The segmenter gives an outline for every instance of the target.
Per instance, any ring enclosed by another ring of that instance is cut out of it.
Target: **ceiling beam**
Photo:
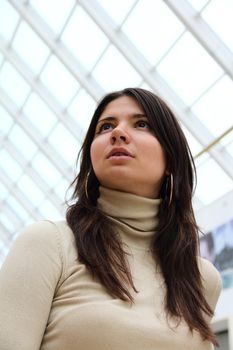
[[[33,75],[33,74],[26,64],[17,54],[7,43],[1,36],[0,38],[0,50],[8,61],[12,64],[19,73],[31,87],[33,91],[37,93],[45,103],[54,113],[58,119],[60,121],[64,124],[69,131],[77,140],[80,144],[82,143],[81,130],[77,123],[74,120],[68,113],[59,103],[57,100],[46,87],[38,78],[38,77]]]
[[[163,0],[166,4],[174,13],[180,20],[184,25],[197,40],[225,72],[233,79],[233,53],[214,32],[201,16],[191,5],[188,0],[181,0],[177,1],[171,0]]]
[[[66,46],[59,40],[58,41],[55,34],[48,25],[39,15],[33,8],[28,1],[20,0],[8,0],[21,16],[31,27],[39,36],[50,49],[61,61],[80,84],[97,102],[104,93],[104,91],[101,87],[92,77],[78,61],[78,58],[74,56]]]

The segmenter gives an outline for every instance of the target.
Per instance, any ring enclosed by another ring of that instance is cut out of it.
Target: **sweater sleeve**
[[[56,225],[48,221],[44,221],[32,225],[27,228],[18,237],[15,241],[0,271],[0,346],[1,350],[38,350],[40,346],[47,323],[54,294],[62,274],[62,257],[59,240],[59,233],[57,230]]]
[[[201,271],[203,281],[203,285],[206,298],[206,299],[214,313],[215,308],[221,292],[222,288],[222,283],[220,274],[216,268],[214,267],[212,263],[205,259],[201,258],[199,258],[199,263]]]

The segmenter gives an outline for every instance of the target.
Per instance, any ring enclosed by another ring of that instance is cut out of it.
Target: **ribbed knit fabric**
[[[77,261],[77,252],[75,247],[73,234],[66,222],[52,222],[46,221],[37,223],[30,226],[17,238],[0,272],[0,350],[92,350],[208,350],[213,348],[209,342],[203,342],[198,332],[190,333],[184,321],[175,329],[176,321],[171,319],[169,325],[164,314],[164,305],[165,285],[159,268],[155,264],[150,253],[150,241],[156,227],[156,215],[158,208],[159,200],[153,200],[101,187],[98,205],[114,222],[123,242],[129,250],[129,261],[135,286],[139,293],[131,291],[135,302],[131,304],[111,297],[106,290],[97,280],[92,278],[85,266]],[[219,274],[213,266],[205,260],[199,259],[207,299],[213,309],[217,301],[221,286]]]

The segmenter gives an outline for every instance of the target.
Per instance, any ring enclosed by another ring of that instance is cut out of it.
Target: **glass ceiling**
[[[119,1],[97,0],[68,0],[64,1],[44,0],[0,0],[0,181],[0,264],[4,257],[12,240],[24,226],[36,220],[47,219],[58,220],[64,217],[65,210],[64,199],[67,188],[74,176],[76,157],[97,101],[106,92],[130,86],[138,86],[153,90],[164,98],[176,113],[187,137],[197,165],[198,182],[194,202],[195,210],[200,210],[233,189],[233,23],[232,19],[233,5],[232,0],[155,0],[129,0]]]

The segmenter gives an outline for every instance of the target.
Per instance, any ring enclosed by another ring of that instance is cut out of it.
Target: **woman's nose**
[[[130,138],[128,133],[122,128],[117,127],[112,130],[111,139],[111,143],[113,144],[119,142],[128,143],[130,142]]]

